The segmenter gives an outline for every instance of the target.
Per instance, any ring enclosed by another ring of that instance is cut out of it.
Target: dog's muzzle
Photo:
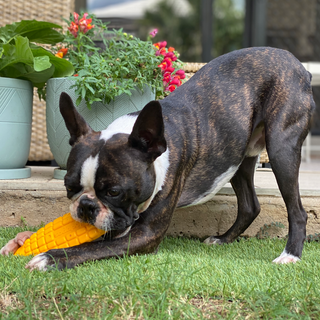
[[[78,217],[83,221],[89,223],[94,223],[99,213],[100,209],[100,207],[98,203],[95,199],[91,199],[85,195],[84,195],[80,197],[77,212]]]

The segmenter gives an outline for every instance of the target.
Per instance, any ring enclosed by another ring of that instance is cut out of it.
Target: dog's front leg
[[[173,209],[166,208],[158,211],[154,208],[151,213],[148,209],[136,222],[129,233],[123,237],[109,240],[104,240],[95,242],[85,243],[81,245],[64,249],[54,249],[36,256],[25,266],[31,270],[37,269],[44,271],[54,268],[61,270],[67,268],[72,268],[86,261],[98,260],[108,258],[120,258],[126,255],[153,253],[157,248],[162,240],[169,225]],[[154,212],[159,213],[154,215]]]
[[[31,269],[29,270],[37,269],[45,271],[52,268],[56,268],[60,270],[67,268],[72,268],[86,261],[97,260],[108,258],[120,258],[127,254],[130,255],[148,253],[154,252],[163,238],[151,231],[149,227],[141,227],[132,228],[132,231],[124,237],[117,239],[85,243],[81,245],[64,249],[53,249],[35,256],[25,267]]]

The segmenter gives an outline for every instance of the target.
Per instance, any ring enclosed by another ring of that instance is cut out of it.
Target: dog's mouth
[[[121,225],[117,219],[117,213],[107,204],[100,200],[92,193],[87,192],[80,195],[71,203],[70,207],[70,211],[74,219],[81,222],[86,222],[94,225],[96,228],[107,231],[105,237],[109,239],[114,239],[123,237],[129,233],[136,220],[138,220],[140,216],[139,211],[134,212],[131,223],[131,225]],[[85,209],[87,205],[93,208],[91,212]]]

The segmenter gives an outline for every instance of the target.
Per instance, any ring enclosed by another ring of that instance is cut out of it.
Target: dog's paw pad
[[[279,264],[296,263],[298,261],[300,261],[299,257],[297,257],[288,253],[285,251],[283,251],[279,257],[273,260],[273,263]]]
[[[31,271],[35,269],[42,271],[46,271],[49,258],[48,257],[46,253],[41,253],[33,258],[26,266],[27,269],[31,269],[29,270]]]
[[[211,236],[204,240],[204,243],[208,245],[220,245],[224,243],[220,240],[221,239],[216,238],[213,236]]]

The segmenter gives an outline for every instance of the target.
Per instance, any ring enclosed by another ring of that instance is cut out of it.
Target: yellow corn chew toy
[[[31,254],[36,255],[40,253],[45,252],[51,249],[66,248],[78,245],[87,242],[91,242],[106,233],[106,231],[98,229],[94,226],[87,223],[82,223],[74,220],[69,212],[61,217],[60,217],[49,223],[35,233],[28,239],[25,242],[15,253],[15,255],[21,255],[26,256]]]

